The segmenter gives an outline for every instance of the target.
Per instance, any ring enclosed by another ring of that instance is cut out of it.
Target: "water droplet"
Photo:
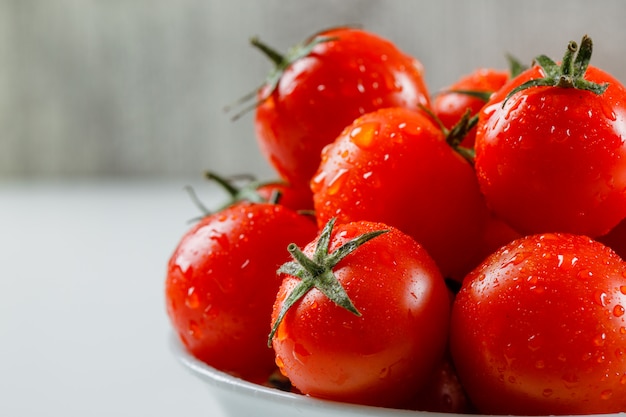
[[[545,362],[542,360],[537,360],[535,363],[535,368],[538,369],[544,369],[545,367]]]
[[[594,302],[599,305],[603,307],[606,306],[608,296],[607,296],[606,292],[605,292],[601,290],[598,290],[594,292],[593,297]]]
[[[608,389],[601,392],[600,397],[603,400],[607,400],[611,398],[613,394],[613,391],[609,389]]]
[[[571,372],[567,373],[562,376],[562,380],[564,381],[567,388],[571,388],[579,382],[579,378],[578,377],[575,373]]]
[[[512,384],[516,383],[516,379],[515,376],[509,376],[508,378],[508,382]]]
[[[542,395],[547,398],[553,395],[553,390],[549,388],[547,388],[543,390]]]
[[[361,124],[353,129],[352,130],[349,135],[350,139],[354,144],[360,148],[365,150],[369,149],[374,145],[374,141],[375,137],[378,133],[380,128],[380,124],[375,122],[370,122]]]
[[[185,304],[188,308],[193,309],[195,309],[199,307],[199,298],[196,292],[195,291],[195,287],[190,287],[187,292],[187,295],[185,299]]]
[[[598,347],[604,346],[604,345],[606,341],[606,333],[602,333],[598,335],[593,339],[593,344]]]
[[[534,352],[538,350],[543,346],[543,342],[539,336],[540,335],[533,335],[528,339],[528,343],[527,345],[528,349]]]
[[[593,272],[587,269],[582,269],[584,270],[579,271],[577,275],[578,278],[582,280],[588,280],[592,278],[593,278]]]
[[[614,316],[619,317],[623,316],[625,312],[625,310],[623,306],[618,304],[613,308],[613,312]]]
[[[288,333],[285,326],[281,323],[279,325],[275,334],[278,341],[283,341],[288,337]]]
[[[337,194],[340,190],[347,177],[348,169],[340,169],[337,173],[331,180],[328,185],[327,193],[331,196]]]
[[[621,287],[620,285],[620,292],[625,295],[626,295],[626,285],[622,285]]]
[[[386,367],[382,369],[381,370],[379,373],[379,378],[381,379],[385,379],[389,377],[390,373],[390,368],[388,367]]]
[[[626,374],[623,374],[620,378],[619,383],[622,385],[626,385]]]
[[[188,324],[188,333],[194,338],[198,340],[202,338],[203,335],[201,329],[200,325],[195,321],[194,320],[190,320]]]

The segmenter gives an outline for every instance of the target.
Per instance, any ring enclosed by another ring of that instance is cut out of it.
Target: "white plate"
[[[220,404],[229,417],[362,417],[367,416],[390,417],[490,417],[488,416],[426,412],[406,410],[402,410],[356,405],[322,400],[298,394],[286,392],[252,383],[246,381],[217,370],[198,360],[188,353],[176,336],[172,334],[170,339],[171,350],[178,361],[189,371],[208,385],[211,393]],[[616,414],[590,415],[586,417],[626,417],[626,412]]]

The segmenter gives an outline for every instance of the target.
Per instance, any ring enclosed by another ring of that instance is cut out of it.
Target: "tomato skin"
[[[489,205],[497,215],[522,234],[550,232],[567,232],[597,237],[605,234],[626,216],[626,133],[626,90],[619,81],[600,69],[589,65],[585,76],[586,80],[599,83],[609,82],[607,90],[601,95],[573,88],[533,87],[515,94],[502,106],[508,92],[525,81],[543,76],[543,70],[537,66],[523,72],[495,94],[481,113],[477,130],[475,165],[481,188]]]
[[[311,183],[316,214],[320,225],[335,217],[341,222],[364,220],[377,221],[399,228],[423,245],[439,266],[444,276],[460,280],[476,265],[477,242],[482,234],[487,217],[487,210],[471,165],[448,145],[440,128],[426,114],[399,108],[388,108],[364,115],[347,127],[335,141],[324,149],[319,169]]]
[[[261,152],[282,177],[294,186],[308,189],[308,184],[319,164],[319,156],[323,147],[334,140],[337,135],[358,116],[379,108],[400,106],[415,110],[421,105],[430,106],[429,94],[423,78],[423,67],[419,61],[401,51],[391,42],[367,31],[351,28],[340,28],[322,32],[318,36],[338,39],[320,43],[315,46],[311,54],[294,62],[286,69],[274,91],[264,100],[268,93],[267,85],[258,92],[261,102],[256,111],[255,120],[255,132]]]
[[[404,406],[424,384],[444,355],[447,339],[450,304],[446,286],[434,262],[422,247],[408,236],[384,224],[367,222],[336,225],[331,237],[330,253],[350,239],[367,232],[384,229],[390,231],[369,241],[343,259],[334,269],[335,275],[362,316],[357,316],[333,303],[317,289],[312,289],[287,312],[273,339],[276,361],[282,371],[302,393],[317,397],[354,403],[392,407]],[[274,323],[287,296],[300,280],[285,274],[274,307],[272,319]],[[304,254],[312,256],[316,243],[316,239],[303,249]]]
[[[272,307],[280,283],[275,270],[290,257],[285,247],[292,242],[306,243],[317,234],[317,226],[307,218],[278,205],[245,202],[236,204],[218,213],[204,217],[183,236],[168,263],[166,283],[166,308],[174,328],[187,349],[197,358],[219,369],[255,382],[263,382],[275,368],[273,352],[267,346],[267,335]]]
[[[524,237],[509,244],[491,256],[466,278],[454,302],[451,323],[451,351],[459,377],[478,413],[528,415],[612,413],[626,410],[626,280],[626,265],[613,251],[588,237],[565,234],[544,234]]]
[[[479,92],[494,93],[506,84],[509,80],[509,71],[490,68],[479,68],[462,77],[435,97],[432,103],[432,108],[433,112],[448,130],[459,122],[468,109],[472,116],[477,115],[487,102],[480,98],[466,94],[452,92],[453,90],[462,91],[462,90]],[[462,146],[473,148],[475,140],[476,130],[475,126],[466,135],[462,142]]]

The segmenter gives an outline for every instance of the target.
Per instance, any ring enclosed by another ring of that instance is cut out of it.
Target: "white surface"
[[[222,413],[212,400],[204,384],[188,373],[174,358],[169,348],[169,324],[164,307],[163,293],[166,262],[178,239],[189,226],[187,220],[199,214],[183,190],[184,181],[172,181],[165,183],[0,183],[0,416],[152,416],[194,416],[223,417]],[[201,183],[197,191],[206,198],[208,189]]]

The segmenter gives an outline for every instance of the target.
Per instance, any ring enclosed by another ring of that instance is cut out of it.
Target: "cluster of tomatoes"
[[[541,415],[626,412],[626,174],[626,90],[616,78],[589,64],[593,44],[587,35],[579,43],[570,42],[560,62],[540,54],[529,68],[513,64],[509,70],[478,69],[436,96],[429,96],[420,62],[377,35],[358,28],[336,28],[320,32],[283,55],[256,40],[252,42],[277,64],[255,99],[255,131],[260,150],[281,178],[281,182],[244,184],[214,176],[236,200],[204,216],[182,237],[169,262],[166,283],[167,311],[182,342],[194,356],[219,369],[263,385],[276,378],[277,368],[294,392],[332,400],[395,408],[464,413]]]

